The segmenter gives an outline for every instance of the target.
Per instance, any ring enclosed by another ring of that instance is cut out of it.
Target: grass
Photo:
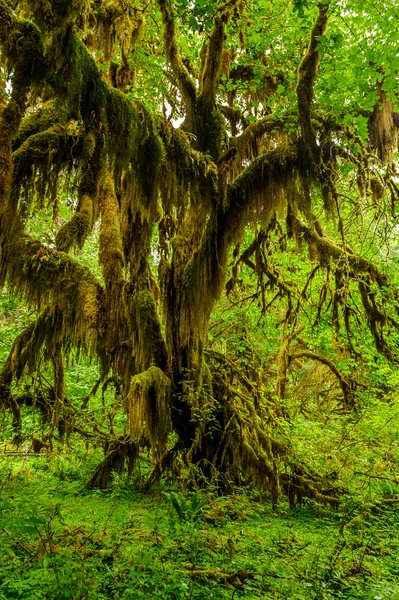
[[[349,499],[338,513],[309,503],[292,511],[283,503],[274,510],[268,502],[261,504],[250,490],[238,492],[230,497],[215,497],[209,492],[178,492],[166,483],[148,493],[141,492],[123,477],[117,477],[110,492],[82,491],[83,484],[94,463],[94,458],[77,461],[76,455],[50,459],[4,457],[0,463],[1,484],[0,507],[0,600],[39,600],[49,599],[176,599],[181,600],[257,598],[302,600],[339,598],[348,599],[399,600],[399,565],[395,557],[399,543],[399,515],[394,511],[375,507],[371,511]],[[196,510],[176,511],[176,501]]]

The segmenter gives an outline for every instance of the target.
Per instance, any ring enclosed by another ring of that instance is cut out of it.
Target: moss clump
[[[84,4],[84,0],[53,0],[50,2],[47,0],[31,0],[29,3],[29,7],[33,14],[35,20],[42,29],[52,33],[56,30],[59,30],[69,25],[77,19],[83,10]]]
[[[45,161],[49,163],[51,162],[52,155],[58,151],[63,140],[65,133],[62,127],[58,125],[52,125],[49,129],[29,136],[23,144],[14,152],[13,157],[17,170],[19,168],[19,164],[30,162]]]
[[[48,80],[57,95],[68,108],[68,118],[81,119],[85,123],[93,126],[105,121],[107,100],[107,92],[106,85],[101,79],[95,62],[72,26],[68,27],[62,41],[59,58],[57,58]]]
[[[135,6],[135,2],[130,0],[110,0],[107,2],[96,2],[96,10],[93,31],[90,41],[90,47],[93,46],[96,50],[101,49],[104,54],[104,59],[107,61],[111,59],[114,54],[115,46],[115,42],[119,44],[123,67],[127,63],[129,55],[135,43],[139,40],[144,22],[143,10]]]
[[[132,296],[129,300],[130,309],[129,312],[131,323],[133,354],[135,363],[136,371],[143,371],[153,364],[164,370],[167,368],[167,354],[155,301],[149,290],[150,286],[150,280],[144,285],[139,282],[139,289]]]
[[[159,131],[165,148],[166,158],[163,167],[164,176],[160,182],[162,198],[165,213],[169,213],[173,205],[178,211],[186,207],[188,197],[191,204],[199,207],[207,212],[216,203],[217,195],[217,170],[214,162],[200,152],[192,148],[189,141],[189,136],[182,131],[176,130],[172,127],[163,124]]]
[[[210,105],[200,98],[197,103],[196,108],[196,130],[195,132],[197,137],[198,149],[203,152],[210,155],[215,162],[218,162],[223,150],[226,139],[226,126],[222,114],[212,104]]]
[[[101,265],[105,282],[108,287],[112,287],[112,284],[124,279],[124,258],[119,218],[119,211],[118,202],[114,192],[113,182],[109,174],[104,178],[103,185],[103,198],[101,202],[101,216],[99,260]]]
[[[0,0],[0,41],[2,45],[2,59],[5,61],[8,72],[13,72],[13,77],[14,85],[23,86],[28,86],[33,83],[41,82],[46,73],[47,67],[44,58],[43,46],[41,33],[38,27],[33,23],[27,20],[21,19],[15,19],[8,5],[4,0]]]
[[[86,239],[92,228],[93,222],[93,201],[89,196],[83,195],[79,203],[78,209],[74,216],[64,225],[59,230],[56,237],[56,245],[58,251],[67,252],[72,248],[82,248]]]
[[[68,338],[78,346],[84,343],[88,349],[94,349],[100,332],[93,325],[99,326],[101,319],[101,307],[103,303],[103,290],[96,280],[87,269],[62,252],[57,252],[28,237],[29,236],[14,238],[12,247],[8,247],[7,265],[11,291],[15,291],[31,305],[35,305],[40,310],[47,306],[51,306],[50,313],[57,322],[64,338]],[[87,317],[88,311],[92,318],[90,322]],[[92,302],[95,296],[97,302]],[[54,321],[53,327],[57,328]]]
[[[151,444],[154,456],[160,456],[165,450],[171,427],[170,404],[170,396],[171,382],[158,367],[152,366],[147,370],[132,377],[129,393],[126,399],[126,407],[128,411],[131,434],[135,437]]]
[[[123,93],[114,88],[109,88],[107,91],[103,124],[107,126],[107,149],[110,155],[111,161],[110,167],[114,170],[116,180],[118,180],[122,172],[127,169],[129,165],[136,156],[138,145],[141,138],[142,126],[142,122],[144,118],[144,112],[140,120],[139,107],[128,100]]]
[[[160,183],[160,179],[164,156],[164,148],[153,119],[147,112],[143,117],[143,121],[142,134],[139,146],[137,150],[137,172],[139,179],[142,192],[142,201],[146,207],[153,205],[157,198]]]
[[[33,112],[27,114],[22,121],[18,137],[14,145],[15,150],[20,147],[28,137],[44,131],[63,121],[63,111],[54,100],[49,100]]]

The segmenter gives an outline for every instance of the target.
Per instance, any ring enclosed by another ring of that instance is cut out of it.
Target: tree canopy
[[[21,427],[20,405],[33,402],[34,390],[20,394],[13,385],[40,369],[44,361],[52,370],[52,383],[42,401],[47,410],[48,430],[35,447],[50,447],[54,434],[96,436],[78,424],[89,398],[76,410],[65,396],[64,371],[68,358],[90,356],[99,366],[99,382],[111,381],[127,416],[124,436],[103,436],[106,457],[89,484],[106,486],[111,472],[128,460],[132,466],[141,447],[151,447],[154,467],[149,483],[180,458],[196,467],[201,476],[228,488],[231,482],[252,480],[261,490],[268,488],[275,503],[282,491],[294,504],[303,494],[337,504],[340,489],[311,472],[292,449],[281,422],[290,418],[290,394],[296,374],[311,364],[321,365],[341,410],[353,410],[370,384],[367,378],[379,360],[395,363],[398,359],[398,293],[395,278],[394,241],[399,193],[396,165],[399,119],[397,111],[399,59],[396,25],[399,9],[393,1],[223,0],[219,2],[155,0],[23,0],[0,0],[0,31],[2,88],[0,126],[0,282],[36,311],[36,318],[17,336],[0,374],[0,404],[12,413],[17,442]],[[228,338],[220,345],[220,306],[241,306],[276,343],[261,358],[240,329],[238,349]],[[55,235],[38,236],[32,222],[51,212]],[[84,261],[84,249],[95,238],[99,257]]]

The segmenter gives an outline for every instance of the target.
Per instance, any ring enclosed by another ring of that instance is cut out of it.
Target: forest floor
[[[399,511],[375,503],[367,507],[348,499],[339,510],[332,510],[309,501],[291,511],[284,502],[274,509],[267,499],[260,503],[259,496],[246,489],[224,497],[217,497],[209,491],[197,492],[179,491],[167,482],[147,493],[140,492],[133,481],[118,476],[108,492],[81,489],[98,457],[86,457],[62,454],[51,459],[36,457],[25,458],[5,456],[0,459],[0,599],[44,600],[49,599],[145,599],[181,600],[258,598],[300,600],[340,598],[374,600],[399,599]]]

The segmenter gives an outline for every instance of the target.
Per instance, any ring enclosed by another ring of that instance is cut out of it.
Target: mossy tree
[[[36,321],[18,336],[1,372],[0,396],[3,407],[12,410],[16,432],[20,425],[19,405],[11,390],[12,383],[35,371],[42,356],[53,366],[53,393],[50,426],[43,443],[50,444],[54,430],[65,419],[64,360],[73,347],[98,359],[102,379],[113,373],[130,425],[118,456],[116,444],[110,442],[115,460],[105,459],[104,470],[136,454],[127,448],[130,443],[151,446],[158,475],[179,452],[208,478],[216,477],[226,485],[243,477],[270,491],[276,501],[282,488],[294,502],[302,493],[336,502],[335,495],[298,463],[281,472],[282,457],[290,464],[289,449],[272,434],[284,393],[291,343],[298,334],[295,309],[286,312],[283,341],[277,360],[276,403],[265,412],[253,383],[206,348],[210,316],[226,285],[229,257],[234,249],[229,291],[234,288],[241,263],[251,267],[261,287],[274,279],[282,298],[290,295],[289,286],[269,270],[262,253],[276,227],[311,249],[320,269],[336,273],[332,298],[336,325],[351,326],[346,293],[348,281],[354,281],[377,350],[394,360],[396,349],[386,341],[390,329],[397,327],[394,317],[397,295],[386,276],[372,261],[355,253],[346,243],[341,215],[342,187],[356,180],[359,191],[350,191],[359,206],[372,197],[377,211],[389,198],[394,208],[398,194],[394,165],[398,131],[391,83],[396,74],[379,55],[380,39],[361,84],[368,87],[363,108],[349,89],[341,105],[339,86],[330,106],[326,99],[331,93],[331,49],[336,43],[349,51],[352,41],[344,39],[342,16],[361,32],[365,26],[354,9],[331,1],[282,3],[254,2],[252,7],[236,0],[224,0],[207,9],[168,0],[146,3],[134,0],[53,0],[0,0],[0,34],[3,80],[10,85],[2,97],[0,132],[0,281],[40,313]],[[44,244],[28,235],[26,224],[33,207],[56,206],[65,182],[72,182],[76,213],[59,228],[54,243]],[[79,262],[79,252],[93,228],[98,227],[101,282]],[[338,379],[346,402],[350,404],[354,387],[329,360],[304,349],[301,356],[326,363]],[[319,205],[337,226],[337,243],[325,234]],[[163,74],[152,95],[145,67]],[[255,230],[254,241],[241,253],[244,231]],[[299,31],[290,40],[283,28],[286,20]],[[108,474],[101,473],[92,480],[106,486]],[[339,54],[344,74],[349,70],[343,49]],[[171,449],[168,435],[174,430],[178,440]],[[151,265],[156,255],[157,272]]]

